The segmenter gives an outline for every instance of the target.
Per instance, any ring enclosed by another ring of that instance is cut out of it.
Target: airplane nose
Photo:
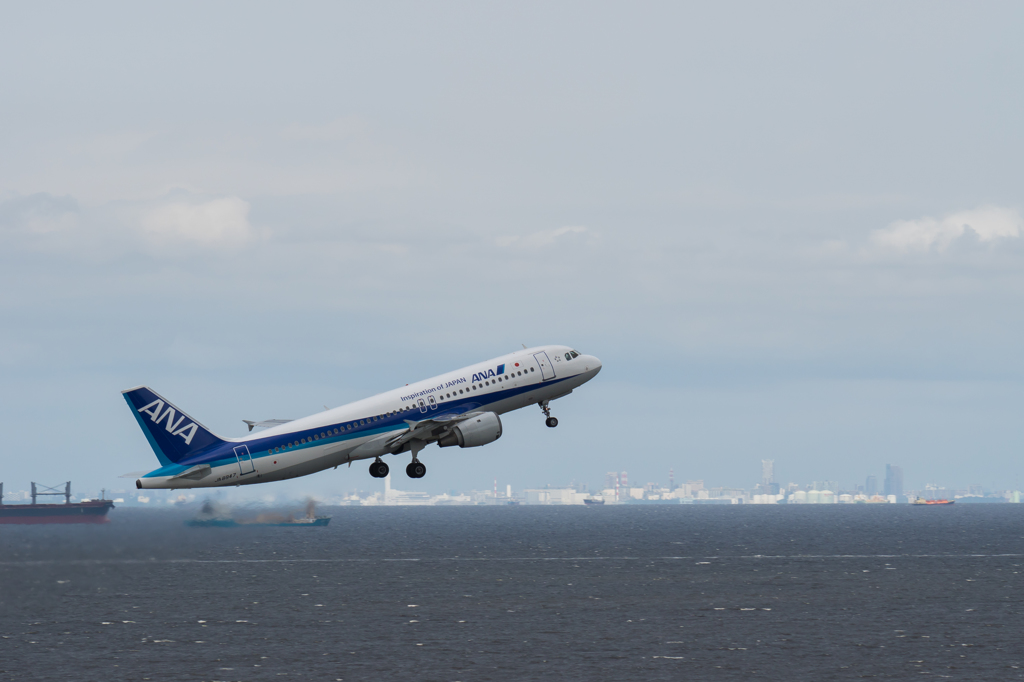
[[[600,360],[594,356],[586,356],[586,360],[585,365],[592,374],[591,376],[595,375],[602,369],[602,364]]]

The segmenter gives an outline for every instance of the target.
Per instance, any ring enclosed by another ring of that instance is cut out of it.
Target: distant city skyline
[[[629,471],[612,471],[605,474],[603,488],[575,482],[565,485],[546,484],[517,488],[494,479],[490,488],[452,489],[440,494],[412,489],[417,481],[403,477],[386,476],[381,490],[379,485],[320,495],[290,495],[279,488],[273,495],[265,488],[259,496],[252,495],[253,487],[152,491],[137,491],[130,488],[109,488],[102,493],[123,503],[144,504],[190,503],[198,500],[228,497],[237,501],[259,501],[269,504],[313,498],[330,504],[385,504],[414,505],[453,504],[584,504],[588,500],[609,504],[663,503],[794,504],[877,503],[908,503],[918,498],[995,502],[1020,502],[1021,492],[1016,486],[989,489],[977,484],[962,484],[949,487],[930,484],[911,490],[903,490],[903,469],[899,465],[887,464],[884,490],[878,492],[876,476],[868,474],[865,484],[841,485],[838,481],[825,479],[801,483],[791,481],[782,485],[774,480],[774,460],[761,460],[760,481],[749,486],[716,485],[699,478],[676,484],[674,468],[669,468],[666,485],[658,482],[630,483]],[[30,498],[30,490],[15,490],[7,487],[7,503],[22,503]],[[93,499],[97,494],[79,491],[72,500]],[[4,486],[0,481],[0,503],[3,499]]]
[[[603,485],[587,483],[585,476],[576,476],[570,484],[547,483],[522,486],[515,489],[571,488],[578,491],[665,489],[669,491],[689,487],[696,489],[738,490],[747,491],[752,495],[774,491],[774,494],[797,490],[817,490],[852,494],[905,496],[908,492],[941,491],[954,491],[977,496],[996,491],[1020,489],[1016,483],[1005,482],[1001,485],[987,486],[971,482],[960,482],[942,485],[927,483],[904,489],[903,480],[903,467],[895,464],[885,464],[884,486],[879,489],[877,475],[867,474],[864,485],[854,482],[843,483],[833,479],[813,479],[797,476],[796,480],[780,481],[775,480],[775,460],[761,459],[760,464],[760,478],[743,485],[730,485],[724,481],[706,481],[702,479],[690,479],[683,483],[676,483],[674,466],[668,470],[666,478],[659,480],[631,481],[629,471],[611,471],[604,474]],[[232,489],[237,496],[249,499],[266,499],[300,497],[307,495],[326,497],[337,495],[339,491],[314,493],[310,491],[295,492],[284,486],[257,487],[244,486]],[[6,483],[7,499],[18,499],[27,494],[28,486],[21,488]],[[106,487],[109,492],[118,491],[123,494],[132,492],[123,480]],[[512,489],[513,485],[495,478],[493,482],[493,491]],[[345,485],[342,490],[371,490],[374,485]],[[420,481],[407,481],[401,476],[403,483],[395,485],[405,488],[419,488]],[[213,494],[217,489],[198,489],[198,495]],[[424,495],[437,494],[421,491]],[[454,494],[455,489],[448,489],[449,493]]]

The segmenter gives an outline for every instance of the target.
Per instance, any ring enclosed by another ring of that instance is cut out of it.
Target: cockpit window
[[[572,349],[571,354],[572,358],[575,358],[579,356],[579,354],[577,351],[573,350]]]
[[[565,359],[568,361],[569,361],[573,358],[572,357],[570,353],[566,353],[565,355]]]

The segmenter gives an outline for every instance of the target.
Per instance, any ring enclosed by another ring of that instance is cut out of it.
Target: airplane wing
[[[267,419],[269,420],[257,421],[243,420],[243,422],[247,424],[250,432],[252,431],[254,427],[267,428],[291,422],[294,420],[286,419]]]
[[[329,448],[325,454],[346,453],[350,459],[362,459],[401,452],[408,448],[415,452],[420,451],[424,445],[445,437],[454,425],[478,415],[482,412],[474,411],[457,414],[441,414],[421,421],[405,420],[407,427],[400,431],[383,434],[358,445],[340,443]]]

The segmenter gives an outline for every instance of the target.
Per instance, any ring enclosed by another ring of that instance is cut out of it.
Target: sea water
[[[0,526],[0,680],[467,680],[779,680],[939,677],[961,680],[1024,679],[1021,588],[1024,583],[1024,507],[1007,504],[918,508],[905,505],[504,507],[349,507],[318,510],[333,517],[328,527],[188,528],[182,523],[194,512],[114,509],[106,526]]]

